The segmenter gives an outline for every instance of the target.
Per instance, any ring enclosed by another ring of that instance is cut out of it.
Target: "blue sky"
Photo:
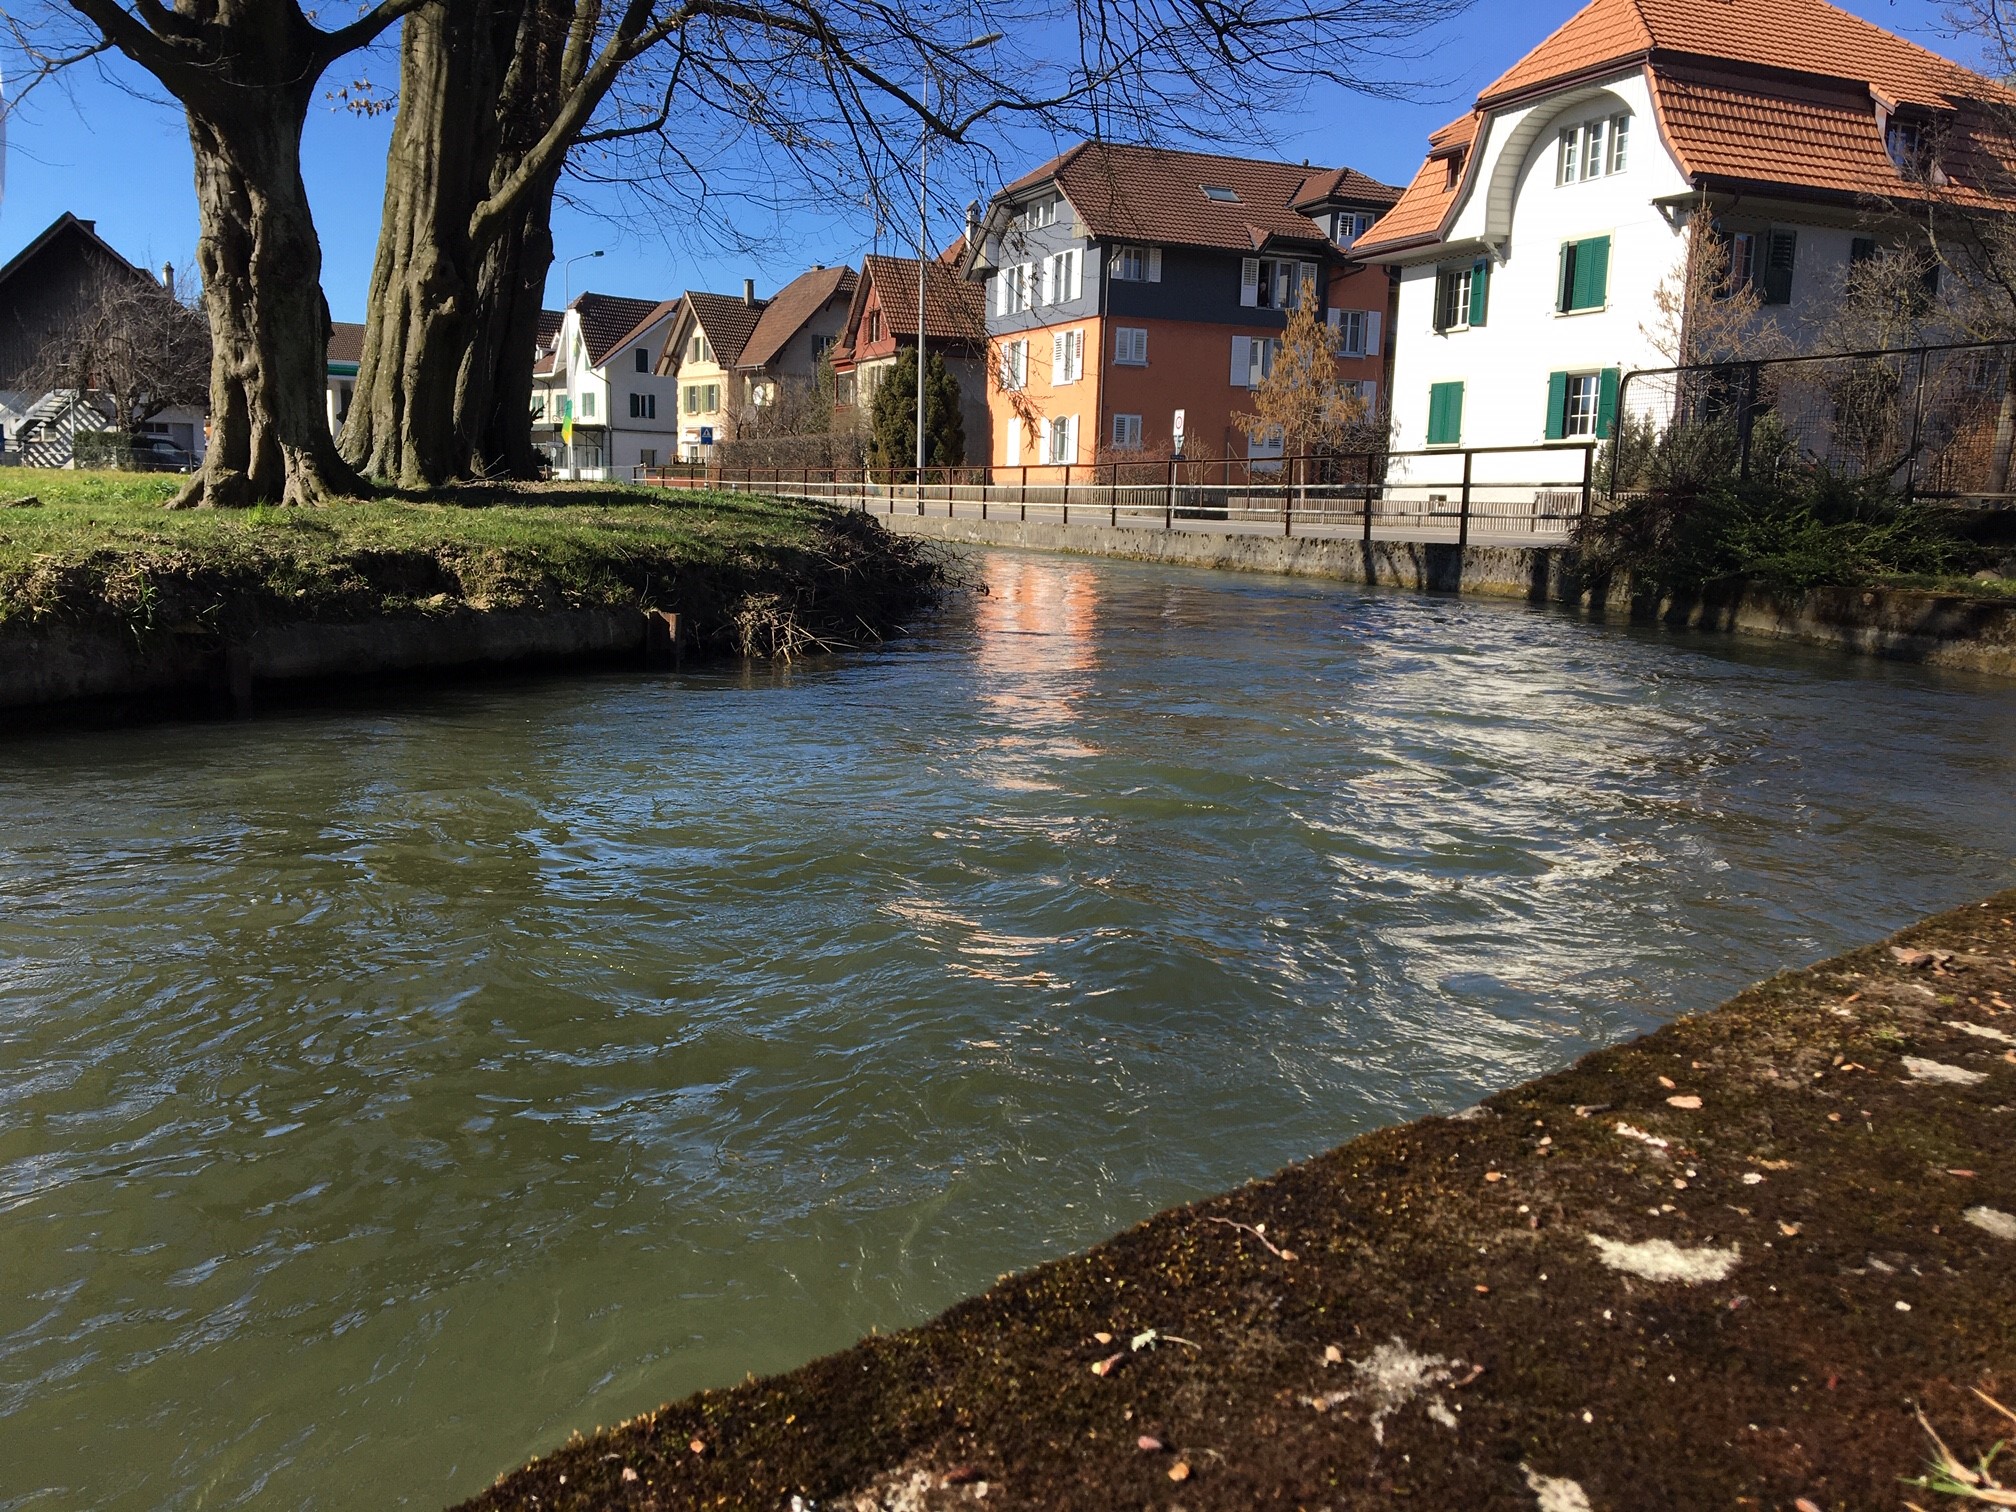
[[[80,70],[65,89],[39,91],[8,122],[4,203],[0,201],[0,257],[10,256],[65,209],[97,222],[100,234],[136,263],[190,265],[197,236],[189,150],[180,115],[164,105],[136,98],[113,79]],[[1578,8],[1577,0],[1546,0],[1533,4],[1480,0],[1463,21],[1422,37],[1421,59],[1394,72],[1421,82],[1400,101],[1369,99],[1333,87],[1312,93],[1302,107],[1273,119],[1268,156],[1350,167],[1403,184],[1417,166],[1427,133],[1459,113],[1478,90]],[[765,293],[813,262],[853,262],[870,247],[865,231],[828,220],[799,221],[765,262],[660,226],[641,225],[615,199],[604,197],[556,212],[557,258],[605,248],[604,258],[574,264],[571,288],[666,299],[690,287],[733,291],[752,275]],[[390,118],[358,118],[331,105],[312,114],[304,143],[305,169],[324,249],[324,282],[335,319],[362,320],[377,228]],[[1933,48],[1972,62],[1943,34],[1939,0],[1836,0],[1847,9]],[[941,240],[954,235],[964,201],[993,187],[968,181],[943,185]],[[547,303],[560,303],[563,276],[556,260]],[[357,71],[340,63],[324,84],[333,88]],[[777,228],[748,224],[743,231],[758,237]],[[389,59],[379,58],[371,71],[386,72]]]

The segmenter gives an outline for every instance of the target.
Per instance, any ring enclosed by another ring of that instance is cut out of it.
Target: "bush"
[[[1654,439],[1626,426],[1605,454],[1604,469],[1636,484],[1638,490],[1614,508],[1595,515],[1577,535],[1585,570],[1596,575],[1628,574],[1653,591],[1695,593],[1717,584],[1745,580],[1792,592],[1822,585],[1851,585],[1888,575],[1935,575],[1955,570],[1969,553],[1941,510],[1906,499],[1885,477],[1853,476],[1802,461],[1776,417],[1766,414],[1753,426],[1750,476],[1739,476],[1738,440],[1733,423],[1676,426]]]
[[[878,468],[910,468],[915,466],[917,363],[915,346],[900,348],[895,361],[875,390],[870,418],[870,458]],[[960,385],[936,350],[931,350],[925,365],[926,467],[957,467],[967,463]]]
[[[76,467],[95,469],[130,469],[133,465],[134,439],[129,433],[111,430],[77,430],[72,437],[72,454]]]

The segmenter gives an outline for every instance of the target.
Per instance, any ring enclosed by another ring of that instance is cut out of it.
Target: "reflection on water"
[[[1752,980],[2008,880],[2016,722],[2004,687],[1801,652],[1633,635],[1511,606],[1000,554],[983,563],[989,589],[909,646],[827,666],[493,684],[247,723],[10,741],[0,780],[0,1508],[437,1505],[563,1434],[924,1316],[997,1275],[1397,1117],[1459,1105]]]

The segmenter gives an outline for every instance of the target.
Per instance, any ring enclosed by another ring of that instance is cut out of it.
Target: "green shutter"
[[[1582,240],[1574,244],[1572,284],[1568,308],[1572,310],[1601,308],[1607,302],[1607,270],[1610,238],[1606,235]]]
[[[1558,371],[1549,374],[1545,437],[1550,440],[1561,439],[1565,436],[1565,421],[1568,375],[1567,371]]]
[[[1479,259],[1473,264],[1468,315],[1468,324],[1474,327],[1480,327],[1486,324],[1488,300],[1489,260]]]
[[[1559,250],[1556,311],[1566,313],[1575,307],[1572,300],[1575,275],[1576,243],[1564,241]]]
[[[1599,382],[1599,400],[1596,435],[1598,439],[1609,439],[1613,434],[1617,413],[1621,375],[1621,370],[1613,367],[1601,370]]]
[[[1460,381],[1431,384],[1427,441],[1428,445],[1455,445],[1460,441],[1464,385]]]

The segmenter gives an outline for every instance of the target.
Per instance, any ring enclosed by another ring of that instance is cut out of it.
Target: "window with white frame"
[[[638,455],[638,464],[643,467],[655,467],[657,463],[657,452],[655,448],[640,448]]]
[[[592,392],[584,392],[580,398],[580,414],[586,418],[593,418],[596,413],[596,395]]]
[[[1040,303],[1047,305],[1065,303],[1079,298],[1082,291],[1082,258],[1079,249],[1068,249],[1044,258],[1040,265]]]
[[[1336,334],[1336,348],[1339,355],[1348,356],[1363,356],[1366,351],[1366,312],[1355,310],[1332,310],[1330,314],[1332,327]]]
[[[1026,262],[1003,267],[996,276],[996,290],[995,309],[998,316],[1029,311],[1033,306],[1035,291],[1035,264]]]
[[[1474,268],[1467,267],[1437,272],[1434,311],[1434,329],[1439,332],[1468,328],[1470,317]]]
[[[1111,265],[1114,280],[1133,282],[1161,282],[1162,253],[1160,247],[1122,246],[1114,250]]]
[[[688,345],[688,360],[697,363],[712,360],[712,352],[704,333],[697,332],[691,336]]]
[[[1340,247],[1349,247],[1369,229],[1375,217],[1367,212],[1335,211],[1330,218],[1331,239]]]
[[[1624,172],[1628,164],[1631,116],[1627,113],[1584,122],[1565,128],[1560,132],[1557,165],[1557,184],[1566,185]]]
[[[1052,333],[1052,382],[1060,384],[1079,381],[1083,377],[1084,335],[1083,328]]]
[[[1070,464],[1076,461],[1077,416],[1061,416],[1048,421],[1048,443],[1045,461],[1053,464]]]
[[[1278,338],[1257,338],[1237,336],[1232,338],[1231,365],[1231,382],[1236,387],[1257,388],[1264,379],[1272,373],[1281,342]]]
[[[1026,338],[1002,343],[1000,350],[1000,380],[1003,390],[1018,391],[1026,387],[1028,372],[1028,355],[1029,343]]]
[[[657,395],[648,393],[642,394],[632,392],[629,396],[629,413],[631,418],[655,419],[656,415],[655,401]]]
[[[1136,414],[1115,414],[1113,418],[1112,446],[1118,450],[1138,450],[1142,444],[1143,416]]]
[[[1147,343],[1148,333],[1146,328],[1123,327],[1116,327],[1114,360],[1117,365],[1145,366],[1147,362]]]
[[[1040,229],[1054,224],[1057,220],[1059,201],[1055,196],[1030,203],[1022,213],[1021,219],[1024,226],[1030,229]]]
[[[1240,302],[1243,306],[1276,309],[1294,309],[1305,294],[1314,298],[1319,269],[1315,263],[1281,259],[1243,258],[1241,262]]]
[[[1592,437],[1597,433],[1601,402],[1601,373],[1569,374],[1567,381],[1563,429],[1566,435],[1574,437]]]

